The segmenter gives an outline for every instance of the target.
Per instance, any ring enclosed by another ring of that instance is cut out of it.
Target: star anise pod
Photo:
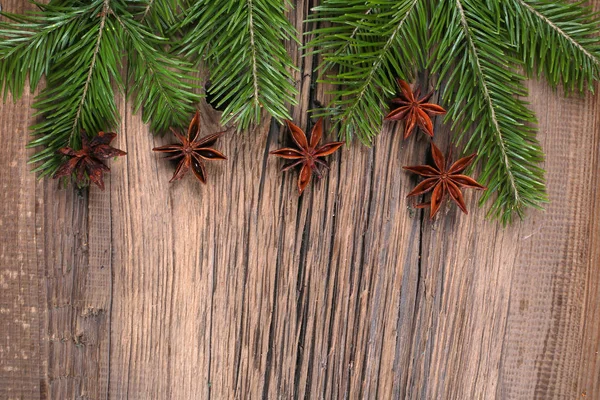
[[[429,136],[434,137],[433,124],[429,115],[441,115],[446,113],[445,109],[438,105],[434,104],[428,102],[433,94],[433,90],[420,99],[420,88],[416,88],[413,93],[409,84],[401,79],[396,79],[401,90],[400,97],[392,99],[391,102],[400,106],[389,113],[384,119],[393,121],[404,120],[405,127],[404,134],[404,139],[408,138],[417,126],[424,130]]]
[[[270,154],[286,159],[295,160],[282,168],[282,172],[290,169],[298,165],[302,165],[298,180],[298,189],[300,195],[304,191],[310,181],[313,171],[314,171],[320,179],[322,176],[321,167],[328,169],[328,164],[319,158],[330,155],[339,149],[343,144],[343,142],[333,142],[317,147],[321,139],[323,132],[323,122],[322,118],[317,121],[311,132],[310,142],[308,141],[304,131],[290,121],[286,121],[288,127],[292,137],[298,149],[290,148],[283,148],[270,152]]]
[[[86,184],[88,179],[97,185],[102,190],[104,190],[103,173],[111,171],[102,161],[110,158],[127,155],[124,151],[114,148],[109,145],[112,140],[117,136],[116,133],[110,133],[100,132],[90,140],[85,132],[81,132],[82,149],[76,150],[69,147],[63,147],[56,152],[70,158],[60,166],[54,175],[55,179],[67,176],[75,173],[75,179],[78,185],[82,186]]]
[[[167,145],[159,147],[153,149],[153,151],[170,154],[164,160],[173,160],[180,159],[174,174],[170,181],[171,182],[181,179],[191,168],[197,179],[202,183],[206,183],[206,172],[204,164],[204,160],[226,160],[225,155],[210,147],[215,144],[219,137],[223,135],[226,131],[218,132],[198,139],[200,131],[200,115],[197,110],[195,115],[191,121],[188,129],[187,136],[182,135],[171,128],[172,133],[176,136],[180,143]]]
[[[431,149],[435,167],[427,165],[413,166],[403,167],[404,169],[420,175],[427,178],[418,184],[406,197],[416,196],[433,190],[430,202],[422,203],[415,206],[418,208],[430,207],[430,217],[433,218],[436,214],[447,195],[456,203],[465,214],[469,214],[468,213],[460,188],[470,188],[483,190],[487,189],[468,176],[461,174],[472,162],[476,156],[476,153],[460,159],[451,165],[449,165],[450,153],[445,158],[441,152],[432,141]]]

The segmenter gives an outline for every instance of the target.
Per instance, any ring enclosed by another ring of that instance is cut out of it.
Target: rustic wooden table
[[[433,223],[408,207],[405,196],[416,181],[400,169],[423,161],[428,150],[422,139],[401,140],[399,126],[387,124],[372,149],[353,143],[334,156],[330,173],[298,199],[294,174],[280,175],[281,161],[266,155],[286,140],[280,127],[267,120],[253,131],[228,135],[217,145],[230,159],[225,163],[210,163],[208,185],[202,186],[191,178],[169,185],[172,168],[150,150],[171,139],[151,137],[145,125],[121,102],[122,121],[116,146],[129,152],[127,156],[114,162],[104,193],[94,187],[81,196],[51,180],[37,181],[26,161],[31,152],[25,148],[32,119],[32,94],[15,103],[10,99],[0,109],[0,394],[0,399],[80,399],[380,398],[461,399],[600,398],[600,173],[600,122],[596,118],[600,96],[564,98],[541,82],[530,82],[531,103],[538,116],[551,202],[545,212],[530,212],[526,220],[504,229],[496,222],[485,219],[485,209],[476,208],[477,194],[468,191],[469,216],[452,209]],[[314,84],[313,59],[291,45],[291,53],[300,69],[296,76],[303,103],[292,110],[295,121],[304,128],[316,99],[326,103],[322,87]],[[202,123],[208,132],[218,129],[219,114],[202,103]],[[299,30],[311,4],[299,1],[290,16]],[[23,0],[5,1],[4,10],[19,11],[26,7]],[[436,133],[442,146],[449,132],[440,125]]]

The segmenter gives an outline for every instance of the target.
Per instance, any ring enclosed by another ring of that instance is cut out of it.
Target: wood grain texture
[[[28,127],[31,121],[28,117],[27,107],[31,99],[27,94],[19,103],[13,104],[11,99],[1,110],[0,129],[3,138],[11,136],[0,149],[0,368],[0,398],[38,398],[43,391],[47,364],[46,349],[48,345],[44,339],[46,330],[45,322],[46,308],[44,285],[43,254],[39,248],[38,239],[43,238],[39,212],[43,204],[42,185],[38,184],[25,162],[29,152],[25,149]]]
[[[600,122],[596,116],[597,96],[564,98],[541,82],[530,82],[530,101],[539,118],[540,138],[547,156],[548,188],[551,201],[545,212],[530,212],[526,220],[506,229],[484,218],[485,209],[476,208],[477,194],[466,193],[471,213],[465,216],[452,207],[432,223],[404,199],[417,180],[401,171],[402,166],[422,163],[429,155],[425,139],[400,140],[400,126],[387,123],[371,149],[353,143],[331,157],[331,171],[299,198],[296,193],[296,173],[279,174],[282,161],[268,157],[268,151],[290,143],[285,132],[269,119],[243,135],[228,134],[215,146],[229,157],[227,162],[208,162],[208,185],[201,185],[190,178],[169,185],[173,167],[150,150],[172,139],[153,137],[127,104],[120,103],[121,123],[115,146],[128,152],[128,156],[112,162],[105,192],[93,188],[86,194],[60,188],[55,180],[37,181],[26,164],[27,127],[31,122],[31,96],[1,105],[0,192],[0,399],[199,399],[260,398],[529,399],[600,398],[600,177]],[[328,100],[323,87],[314,83],[313,59],[292,43],[289,51],[300,69],[294,75],[302,103],[291,111],[297,124],[310,130],[309,109]],[[298,1],[288,16],[301,33],[312,1]],[[202,102],[202,126],[206,133],[219,130],[219,113]],[[436,144],[446,148],[449,131],[437,123]],[[24,4],[19,0],[5,1],[4,10],[20,11]]]

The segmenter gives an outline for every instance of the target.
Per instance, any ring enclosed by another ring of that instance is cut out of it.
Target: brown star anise
[[[431,149],[435,167],[427,165],[403,167],[404,169],[420,175],[427,178],[418,184],[406,197],[416,196],[433,190],[430,202],[422,203],[415,206],[418,208],[430,207],[430,217],[433,218],[439,210],[440,206],[448,194],[466,215],[468,212],[460,188],[471,188],[485,190],[486,188],[468,176],[459,174],[471,164],[476,155],[474,154],[460,159],[449,166],[450,151],[446,159],[432,141]]]
[[[301,129],[290,121],[286,121],[292,137],[298,148],[282,148],[269,153],[285,159],[296,160],[282,167],[282,172],[290,169],[298,165],[302,164],[302,168],[299,175],[298,184],[299,195],[304,191],[310,181],[313,172],[314,170],[319,178],[323,176],[320,167],[329,168],[327,163],[319,158],[330,155],[340,148],[344,142],[333,142],[325,144],[317,148],[323,133],[323,121],[321,117],[317,122],[312,130],[309,144],[305,134]]]
[[[101,161],[114,157],[127,155],[124,151],[114,148],[109,145],[112,140],[117,136],[116,133],[110,133],[100,132],[90,140],[85,132],[81,132],[82,149],[77,150],[67,147],[60,149],[56,152],[70,158],[58,168],[54,175],[55,179],[67,176],[75,173],[75,179],[78,185],[82,186],[87,183],[87,178],[98,186],[102,190],[104,190],[103,173],[111,170]]]
[[[390,101],[401,106],[391,111],[384,119],[396,121],[401,120],[405,120],[404,140],[409,137],[417,126],[421,127],[429,136],[434,137],[433,124],[429,115],[441,115],[446,113],[445,109],[438,105],[434,104],[428,102],[434,92],[432,91],[425,96],[419,99],[420,93],[420,88],[416,88],[413,93],[409,84],[401,79],[396,79],[401,90],[400,97]]]
[[[197,179],[202,183],[206,183],[206,172],[203,160],[226,160],[225,156],[217,150],[211,148],[215,143],[219,137],[223,135],[226,131],[218,132],[198,139],[200,131],[200,115],[197,110],[195,115],[190,123],[188,130],[187,137],[180,134],[171,128],[172,132],[180,142],[180,144],[172,144],[154,148],[153,151],[171,154],[163,159],[169,160],[173,160],[181,158],[173,176],[170,181],[171,182],[181,179],[191,168]]]

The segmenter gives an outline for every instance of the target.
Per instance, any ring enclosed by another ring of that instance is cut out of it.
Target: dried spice
[[[81,132],[82,149],[76,150],[69,147],[65,147],[58,150],[56,153],[69,157],[57,170],[54,174],[55,179],[71,175],[75,172],[75,181],[80,186],[87,186],[88,180],[94,183],[102,190],[104,190],[103,173],[110,171],[109,167],[105,165],[102,161],[110,158],[127,155],[124,151],[114,148],[109,145],[112,140],[117,136],[116,133],[110,133],[100,132],[90,140],[85,132]]]
[[[198,139],[200,131],[200,115],[198,110],[189,125],[187,136],[182,135],[171,128],[172,133],[176,136],[180,143],[167,145],[155,148],[152,151],[169,154],[164,160],[180,160],[173,176],[170,181],[171,182],[181,179],[191,168],[197,179],[202,183],[206,183],[206,173],[204,160],[226,160],[225,156],[217,150],[211,148],[216,142],[226,131],[218,132]]]
[[[414,93],[409,84],[401,79],[396,79],[401,90],[400,97],[392,99],[391,102],[400,106],[389,113],[384,119],[393,121],[404,120],[405,127],[404,132],[404,140],[409,137],[417,126],[424,130],[432,138],[434,134],[433,129],[433,124],[429,115],[442,115],[446,113],[445,109],[438,105],[434,104],[428,102],[433,94],[433,90],[420,99],[420,88],[416,88]]]
[[[444,157],[442,153],[432,141],[431,149],[435,167],[427,165],[413,166],[403,167],[404,169],[425,177],[407,196],[408,197],[420,195],[433,190],[430,202],[422,203],[415,206],[418,208],[423,208],[430,207],[430,217],[433,218],[436,214],[445,198],[449,195],[451,199],[455,202],[464,213],[468,213],[460,188],[470,188],[483,190],[487,189],[468,176],[461,174],[472,162],[476,156],[475,154],[462,158],[449,166],[451,155]]]
[[[286,121],[288,127],[292,137],[298,149],[290,148],[284,148],[273,151],[270,154],[293,161],[282,168],[282,172],[290,169],[298,165],[302,165],[298,180],[298,185],[299,195],[303,192],[308,185],[314,171],[320,179],[322,175],[321,167],[328,169],[328,164],[319,158],[330,155],[339,149],[343,144],[343,142],[333,142],[325,144],[317,148],[323,133],[323,121],[321,117],[317,122],[312,130],[309,143],[304,132],[290,121]]]

